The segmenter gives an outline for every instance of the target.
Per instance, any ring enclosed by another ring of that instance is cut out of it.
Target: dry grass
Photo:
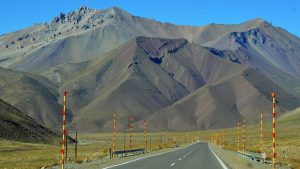
[[[24,143],[2,140],[0,143],[0,168],[18,168],[31,169],[40,168],[44,166],[51,166],[59,164],[60,158],[60,145],[36,144]],[[300,118],[300,114],[297,114],[290,117],[286,117],[278,120],[277,127],[277,142],[278,162],[284,164],[288,164],[294,168],[300,168],[300,126],[299,122]],[[147,142],[147,151],[153,151],[174,146],[177,144],[185,144],[197,139],[209,141],[212,135],[216,133],[220,133],[224,130],[210,130],[206,131],[182,132],[164,132],[148,133]],[[89,160],[102,158],[108,156],[111,145],[112,137],[112,133],[79,133],[78,136],[79,143],[78,148],[78,157],[76,161],[80,163],[85,160]],[[247,126],[247,143],[246,147],[248,151],[258,152],[260,151],[259,142],[259,125],[253,125],[251,126]],[[224,129],[225,133],[225,148],[233,150],[237,150],[237,128]],[[263,141],[264,145],[264,151],[269,154],[271,154],[271,123],[266,121],[263,127],[264,133],[264,137]],[[133,133],[133,148],[143,148],[143,133]],[[124,133],[117,133],[117,143],[116,150],[124,150]],[[71,161],[74,161],[74,144],[69,146],[68,153]],[[128,149],[129,143],[129,133],[126,133],[126,141],[125,148]],[[75,134],[71,134],[72,137]]]
[[[287,164],[293,168],[300,168],[300,122],[300,110],[295,110],[299,111],[290,116],[283,117],[278,119],[276,124],[276,140],[277,162],[283,164]],[[229,128],[231,129],[219,130],[213,130],[200,132],[196,132],[201,138],[205,140],[210,141],[212,135],[218,132],[221,137],[223,131],[225,131],[225,148],[236,151],[237,149],[237,128]],[[260,125],[252,125],[246,127],[246,150],[254,152],[260,152]],[[271,137],[272,129],[272,125],[270,121],[264,122],[263,129],[263,152],[267,153],[269,157],[272,157],[272,142]],[[242,146],[242,137],[240,137],[240,149]],[[242,136],[242,133],[239,135]],[[240,132],[242,131],[240,128]]]
[[[40,168],[44,166],[51,166],[59,164],[60,160],[60,146],[58,145],[41,144],[23,143],[11,141],[0,140],[0,168],[4,168],[11,169],[13,168],[32,169]],[[112,133],[79,133],[78,136],[79,143],[78,148],[78,156],[76,160],[79,164],[80,163],[85,160],[90,160],[97,159],[105,157],[109,155],[109,148],[111,147]],[[164,133],[148,133],[148,151],[158,150],[171,147],[180,142],[183,143],[184,140],[175,140],[175,134],[173,139],[170,134]],[[143,133],[134,133],[133,138],[132,145],[133,145],[132,149],[144,147],[143,138]],[[116,150],[123,150],[124,146],[124,133],[117,133],[117,143]],[[68,156],[70,159],[70,161],[74,161],[74,144],[70,144],[68,147]],[[129,146],[129,135],[127,132],[126,137],[126,150]],[[150,137],[151,139],[151,145],[150,142]],[[188,142],[187,138],[185,141]]]

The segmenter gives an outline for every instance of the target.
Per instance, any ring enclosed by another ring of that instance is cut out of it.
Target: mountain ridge
[[[279,96],[290,102],[282,101],[281,109],[282,113],[289,111],[299,105],[300,91],[300,68],[300,42],[299,38],[278,27],[260,18],[256,18],[239,24],[216,24],[212,23],[205,26],[182,26],[169,23],[165,23],[133,15],[117,7],[101,10],[95,10],[84,6],[67,14],[61,13],[48,23],[38,25],[0,37],[0,67],[13,71],[13,76],[18,77],[20,74],[40,83],[25,83],[17,87],[31,85],[29,95],[37,92],[35,85],[39,86],[47,90],[46,94],[40,91],[42,99],[35,99],[43,102],[32,101],[32,105],[39,105],[41,109],[35,109],[31,116],[40,121],[41,111],[44,117],[50,109],[44,105],[55,105],[55,109],[50,111],[59,113],[61,97],[60,93],[67,89],[69,93],[67,104],[70,109],[69,128],[86,131],[110,130],[112,123],[111,113],[117,111],[122,119],[129,118],[129,114],[133,113],[137,124],[146,119],[152,119],[153,124],[160,127],[151,126],[153,130],[168,129],[176,130],[181,125],[190,130],[212,128],[229,127],[245,113],[249,118],[249,123],[256,123],[259,110],[269,111],[266,105],[270,104],[269,92],[273,90],[280,92]],[[52,119],[46,119],[45,124],[51,127],[55,126]],[[53,102],[47,101],[46,96],[51,96]],[[24,101],[20,99],[20,105],[27,105]],[[28,110],[21,107],[22,112],[28,113]],[[8,86],[13,83],[0,82]],[[13,92],[7,92],[7,96],[12,96]],[[124,124],[119,124],[121,129],[125,128]],[[13,105],[14,101],[7,99]],[[19,78],[18,83],[23,81]],[[224,121],[218,117],[223,117]]]

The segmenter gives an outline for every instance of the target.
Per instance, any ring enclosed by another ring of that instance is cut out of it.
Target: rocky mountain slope
[[[74,112],[68,115],[70,128],[87,131],[104,130],[110,130],[112,123],[112,112],[117,111],[119,115],[118,126],[123,129],[130,113],[134,114],[137,125],[145,119],[150,120],[152,130],[165,129],[182,130],[230,127],[243,115],[247,115],[249,124],[256,122],[260,111],[270,112],[270,98],[269,92],[273,91],[277,92],[280,105],[280,114],[300,106],[300,87],[300,39],[281,28],[276,27],[261,19],[255,19],[239,24],[230,25],[212,24],[200,27],[174,25],[132,15],[117,7],[104,10],[96,10],[83,7],[67,14],[62,13],[48,23],[34,25],[26,29],[0,36],[0,66],[6,69],[0,69],[0,90],[2,99],[15,106],[41,123],[53,128],[57,127],[61,99],[59,95],[64,90],[68,90],[69,94],[67,102],[68,108]],[[14,98],[17,92],[19,98]]]
[[[55,85],[45,78],[41,77],[42,76],[26,73],[0,68],[0,99],[4,100],[17,108],[40,123],[54,129],[61,126],[61,114],[62,106],[60,105],[61,101],[59,101],[60,96]],[[69,110],[68,115],[68,121],[72,121],[72,114]]]
[[[48,129],[39,124],[33,119],[23,113],[9,104],[5,103],[4,101],[0,100],[0,139],[14,140],[16,141],[29,142],[50,143],[57,142],[59,137],[58,133],[56,133]]]
[[[246,31],[259,25],[262,21],[258,19],[252,20],[248,22],[237,25],[223,25],[213,24],[202,27],[179,26],[168,23],[162,23],[152,20],[132,15],[117,7],[115,7],[105,10],[93,10],[86,7],[83,7],[75,11],[67,14],[61,14],[53,19],[50,23],[36,25],[20,31],[4,35],[0,37],[0,66],[17,69],[25,71],[36,72],[44,68],[50,67],[54,65],[61,64],[79,62],[91,59],[96,57],[118,47],[129,40],[137,36],[157,37],[175,39],[180,38],[184,38],[190,41],[201,45],[207,43],[234,31]]]

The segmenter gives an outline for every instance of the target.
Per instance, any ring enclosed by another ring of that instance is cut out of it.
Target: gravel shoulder
[[[67,169],[103,169],[103,168],[111,166],[120,164],[137,159],[160,154],[165,153],[183,148],[190,145],[186,145],[181,147],[175,148],[171,148],[150,152],[144,154],[127,157],[110,159],[111,158],[99,159],[90,161],[86,161],[82,163],[67,163],[65,167]],[[271,164],[261,163],[239,156],[233,151],[227,150],[215,145],[209,144],[211,148],[214,152],[225,164],[229,169],[272,169],[272,168]],[[283,166],[278,166],[278,169],[291,169],[287,166],[285,165]],[[60,169],[60,166],[55,166],[47,168],[48,169]]]
[[[218,146],[211,144],[210,145],[212,149],[222,160],[226,165],[228,168],[233,169],[272,169],[272,165],[271,164],[261,163],[245,158],[237,155],[236,152],[228,150],[226,150]],[[288,166],[284,165],[282,166],[277,166],[278,169],[290,169]]]
[[[149,152],[144,154],[132,156],[127,157],[110,159],[110,158],[99,159],[90,161],[86,161],[82,163],[77,163],[71,162],[73,163],[68,163],[65,165],[65,169],[101,169],[107,167],[124,163],[130,161],[135,160],[140,158],[144,158],[150,156],[156,155],[173,151],[189,146],[190,145],[186,145],[184,146],[180,146],[182,147],[164,149],[156,151]],[[46,168],[48,169],[60,169],[60,166],[54,166],[52,167]]]

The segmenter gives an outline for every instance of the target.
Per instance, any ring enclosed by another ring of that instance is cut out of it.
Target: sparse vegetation
[[[60,158],[59,151],[61,147],[58,145],[37,144],[21,143],[1,140],[0,143],[0,164],[1,168],[20,168],[21,166],[25,169],[34,168],[39,168],[45,166],[49,166],[58,165]],[[290,116],[285,116],[278,119],[277,128],[277,141],[278,163],[287,164],[295,168],[300,168],[300,132],[300,125],[298,122],[300,119],[300,110],[295,110],[299,112],[294,113]],[[153,151],[173,147],[177,145],[182,145],[194,141],[198,138],[201,140],[210,141],[211,134],[220,133],[224,130],[208,130],[206,131],[178,132],[163,132],[148,133],[148,146],[147,151]],[[75,161],[79,163],[85,161],[107,157],[108,155],[112,139],[112,133],[79,133],[78,138],[80,143],[78,147],[78,159]],[[259,125],[247,126],[247,150],[255,152],[259,152]],[[224,129],[225,133],[225,149],[236,150],[237,148],[237,129],[235,128]],[[271,122],[265,122],[263,127],[264,131],[264,149],[267,154],[271,153]],[[143,148],[143,133],[134,133],[133,148]],[[122,150],[124,147],[124,133],[117,133],[117,150]],[[74,144],[69,145],[68,156],[74,162]],[[127,132],[126,137],[126,148],[128,148],[129,140],[129,135]],[[151,149],[150,146],[150,138],[151,140]]]

